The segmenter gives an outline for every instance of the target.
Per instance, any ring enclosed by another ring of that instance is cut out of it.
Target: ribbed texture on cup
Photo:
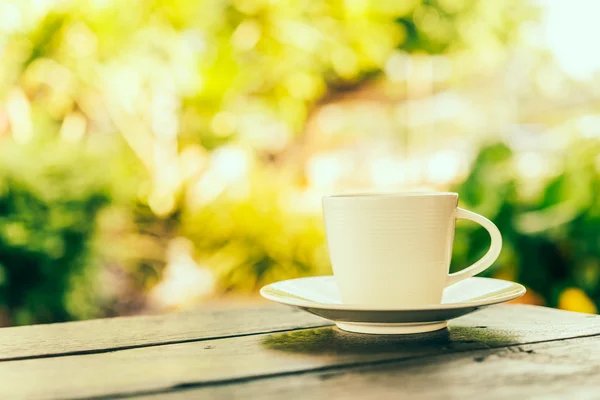
[[[392,303],[401,306],[440,301],[449,266],[455,226],[456,199],[450,196],[420,197],[406,197],[356,198],[348,197],[324,199],[324,211],[326,228],[331,260],[343,300],[347,302],[379,305]]]

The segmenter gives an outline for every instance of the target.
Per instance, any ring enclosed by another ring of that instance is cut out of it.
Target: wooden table
[[[303,312],[279,306],[217,311],[193,311],[160,316],[146,316],[0,329],[0,399],[34,398],[38,399],[107,397],[157,399],[217,398],[344,399],[361,398],[462,399],[475,397],[489,399],[522,398],[600,399],[600,317],[525,305],[504,305],[492,307],[451,322],[449,329],[427,334],[407,336],[374,336],[345,333],[331,326],[329,322]]]

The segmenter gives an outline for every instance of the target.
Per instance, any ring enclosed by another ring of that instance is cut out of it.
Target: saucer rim
[[[290,298],[285,298],[281,296],[268,293],[268,290],[275,285],[284,282],[333,278],[333,275],[325,275],[321,276],[307,277],[284,280],[276,282],[263,286],[260,290],[260,295],[264,298],[278,303],[297,307],[332,310],[347,311],[362,311],[366,312],[373,311],[388,312],[411,311],[416,312],[420,311],[461,309],[465,308],[484,307],[507,302],[521,297],[526,293],[526,289],[522,284],[515,282],[502,279],[485,277],[470,277],[465,280],[489,280],[507,282],[515,286],[515,291],[500,297],[490,298],[473,301],[466,301],[444,304],[429,304],[417,307],[409,308],[385,308],[364,306],[348,304],[335,304],[301,300]]]

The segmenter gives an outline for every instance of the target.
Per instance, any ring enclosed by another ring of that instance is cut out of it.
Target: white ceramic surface
[[[479,273],[490,266],[499,255],[502,245],[502,237],[494,224],[482,216],[457,207],[458,194],[437,192],[427,193],[410,192],[394,194],[365,194],[328,196],[323,198],[323,207],[327,239],[333,271],[344,303],[380,307],[402,308],[415,307],[426,304],[440,304],[444,287]],[[468,219],[480,224],[488,231],[492,239],[490,248],[486,255],[471,266],[448,276],[456,219]]]
[[[522,296],[525,292],[525,288],[517,283],[497,279],[476,277],[467,279],[446,288],[440,304],[435,303],[406,308],[396,308],[346,304],[342,302],[334,276],[322,276],[287,280],[267,285],[261,289],[261,295],[270,300],[284,304],[297,307],[317,315],[334,321],[341,329],[354,332],[378,334],[401,334],[427,332],[444,328],[449,320],[478,310],[488,306],[512,300]]]

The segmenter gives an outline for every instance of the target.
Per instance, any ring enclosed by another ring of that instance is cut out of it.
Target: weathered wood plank
[[[281,306],[264,306],[240,310],[230,309],[217,311],[199,310],[152,316],[124,317],[65,323],[4,328],[0,330],[0,361],[58,355],[97,352],[206,339],[219,337],[271,332],[298,328],[313,327],[329,325],[328,321],[301,311]]]
[[[0,386],[0,398],[68,398],[156,392],[170,390],[189,385],[212,385],[313,371],[340,370],[367,364],[376,364],[452,353],[600,334],[600,318],[596,316],[558,311],[536,307],[511,305],[493,307],[451,322],[450,330],[416,336],[406,337],[358,335],[345,333],[331,327],[185,343],[125,350],[108,353],[14,361],[0,363],[0,375],[7,384]]]
[[[476,351],[402,361],[376,366],[369,366],[334,372],[323,372],[205,387],[151,395],[135,396],[139,400],[180,400],[192,398],[208,398],[231,399],[241,398],[262,399],[363,399],[367,398],[386,399],[414,399],[419,400],[484,398],[489,399],[598,399],[600,395],[600,336],[591,337]]]

